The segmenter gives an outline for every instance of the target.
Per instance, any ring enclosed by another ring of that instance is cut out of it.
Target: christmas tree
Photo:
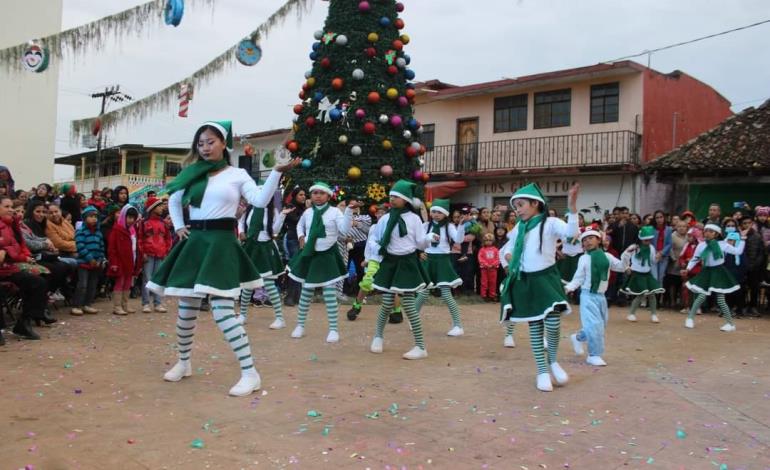
[[[285,144],[293,156],[302,158],[302,165],[291,172],[291,184],[309,188],[317,180],[325,181],[336,188],[338,195],[359,197],[371,204],[385,201],[391,184],[399,179],[409,179],[421,183],[427,181],[428,175],[420,170],[425,148],[418,142],[423,127],[414,117],[412,107],[416,94],[412,81],[416,74],[408,67],[411,59],[403,50],[410,40],[408,35],[402,33],[404,21],[397,16],[404,10],[404,5],[393,0],[331,0],[324,30],[316,32],[310,56],[314,66],[305,75],[306,80],[299,95],[302,102],[295,106],[294,137]]]

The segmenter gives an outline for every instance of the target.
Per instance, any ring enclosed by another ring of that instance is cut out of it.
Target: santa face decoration
[[[31,44],[25,51],[22,57],[22,63],[25,69],[37,73],[43,72],[48,67],[49,59],[49,55],[48,50],[37,44]]]

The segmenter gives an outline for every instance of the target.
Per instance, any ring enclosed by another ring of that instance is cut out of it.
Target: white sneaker
[[[331,330],[328,334],[326,340],[327,343],[338,343],[340,339],[339,335],[340,334],[336,331]]]
[[[375,337],[372,342],[370,348],[371,353],[380,354],[383,352],[383,338]]]
[[[689,313],[689,309],[685,308],[682,308],[679,313],[684,314],[685,314]]]
[[[555,380],[557,385],[563,385],[567,384],[569,380],[569,376],[560,365],[556,362],[551,364],[551,371]]]
[[[577,339],[577,334],[571,334],[570,337],[572,344],[574,350],[576,355],[582,355],[585,353],[584,348],[582,342]]]
[[[428,357],[427,351],[416,346],[402,356],[404,359],[413,360],[423,359]]]
[[[736,328],[734,324],[725,323],[720,329],[721,331],[726,332],[732,332],[736,331]]]
[[[247,320],[246,315],[238,314],[239,313],[235,314],[235,320],[242,326],[246,324]]]
[[[164,305],[160,304],[154,307],[155,312],[161,313],[165,313],[169,311],[167,309]]]
[[[506,335],[504,341],[504,347],[509,348],[513,348],[515,347],[515,343],[514,338],[512,335]]]
[[[165,373],[163,377],[165,381],[174,382],[179,382],[184,378],[192,375],[191,361],[178,361],[170,370]]]
[[[242,375],[241,379],[230,389],[229,394],[230,396],[241,397],[249,395],[261,387],[261,379],[258,373],[254,375]]]
[[[546,392],[549,392],[553,391],[553,386],[550,374],[547,373],[537,374],[537,380],[536,385],[538,390]]]
[[[304,327],[300,325],[297,325],[291,334],[291,338],[295,338],[296,339],[302,338],[304,335]]]
[[[660,321],[657,315],[655,314],[654,313],[651,317],[651,322],[654,323],[659,323]]]
[[[152,307],[148,304],[142,306],[142,312],[145,313],[152,313]]]
[[[460,327],[456,326],[454,326],[447,334],[447,336],[456,337],[465,335],[464,334],[464,329]]]
[[[605,366],[608,364],[599,356],[588,356],[586,360],[586,363],[593,366]]]
[[[284,319],[280,318],[278,318],[273,321],[269,327],[270,329],[275,330],[282,329],[286,327],[286,323]]]
[[[637,320],[637,319],[636,315],[632,314],[630,314],[627,316],[627,320],[631,322],[636,322]]]
[[[688,317],[685,321],[685,327],[688,328],[693,329],[694,327],[694,323],[693,319],[689,318]]]

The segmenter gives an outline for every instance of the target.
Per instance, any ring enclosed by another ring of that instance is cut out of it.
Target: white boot
[[[693,319],[689,318],[688,317],[685,321],[685,327],[688,328],[693,329],[694,327],[694,323]]]
[[[372,342],[370,348],[371,353],[380,354],[383,352],[383,338],[375,337]]]
[[[543,373],[537,375],[537,380],[536,385],[538,390],[546,392],[550,392],[553,391],[553,386],[551,381],[551,377],[549,373]]]
[[[577,339],[577,334],[573,334],[569,336],[571,341],[576,355],[582,355],[585,353],[584,348],[582,342]]]
[[[599,356],[588,356],[586,360],[586,363],[593,366],[605,366],[607,365],[605,361]]]
[[[514,338],[512,335],[506,335],[504,341],[504,347],[509,348],[513,348],[515,347],[515,343]]]
[[[171,382],[179,382],[184,378],[192,375],[191,361],[178,361],[171,369],[164,374],[164,380]]]
[[[630,314],[627,316],[627,320],[631,322],[636,322],[637,320],[637,318],[635,314]]]
[[[736,328],[734,324],[725,323],[720,329],[721,331],[726,332],[732,332],[736,331]]]
[[[447,336],[456,337],[465,335],[464,334],[464,329],[460,327],[456,326],[454,326],[448,333],[447,331]]]
[[[328,343],[338,343],[340,339],[339,335],[337,331],[330,330],[327,336],[326,341]]]
[[[651,322],[654,323],[659,323],[660,321],[657,315],[655,314],[654,313],[651,317]]]
[[[568,375],[560,365],[556,362],[555,362],[550,365],[552,373],[557,385],[564,385],[568,383],[569,379]]]
[[[255,369],[253,373],[243,373],[238,383],[231,388],[229,392],[229,396],[241,397],[249,395],[261,387],[261,379],[257,371]]]
[[[414,360],[423,359],[428,357],[427,351],[415,345],[412,349],[403,355],[403,359]]]
[[[302,338],[304,335],[304,327],[300,325],[297,325],[291,334],[291,338],[295,338],[296,339]]]
[[[282,329],[286,327],[286,322],[281,318],[276,318],[271,324],[269,327],[270,329],[275,330]]]

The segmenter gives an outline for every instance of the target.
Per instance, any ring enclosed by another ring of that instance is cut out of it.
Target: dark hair
[[[137,209],[132,206],[126,211],[126,217],[133,216],[134,218],[138,218],[139,217],[139,213]]]
[[[196,132],[193,138],[191,146],[191,153],[186,162],[194,161],[190,158],[195,155],[198,159],[202,158],[198,152],[198,143],[203,132],[209,130],[216,134],[217,137],[225,144],[225,148],[223,152],[223,158],[229,166],[230,162],[230,156],[229,151],[226,147],[226,141],[225,136],[223,136],[219,129],[213,126],[209,125],[202,125]]]
[[[4,200],[8,199],[12,201],[14,200],[8,195],[0,195],[0,202],[1,204]]]
[[[126,203],[128,203],[129,195],[128,187],[120,185],[114,188],[112,195],[112,200],[116,203],[120,203],[120,202],[118,198],[120,193],[124,190],[126,191],[127,199],[126,198]]]

